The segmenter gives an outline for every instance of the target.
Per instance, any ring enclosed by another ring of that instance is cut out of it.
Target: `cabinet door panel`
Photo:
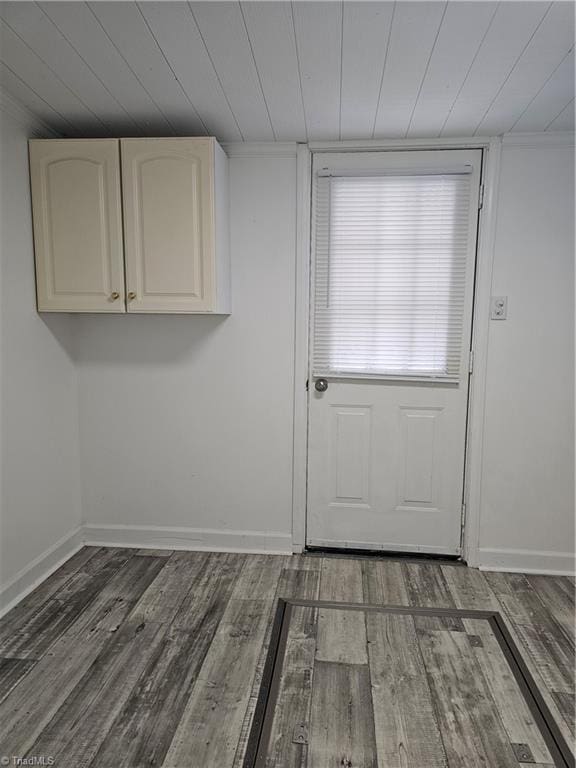
[[[121,141],[128,310],[132,312],[205,312],[213,310],[214,302],[213,139],[130,139]]]
[[[96,312],[125,312],[124,282],[118,142],[114,140],[50,140],[30,142],[31,185],[33,205],[38,309],[43,311]]]

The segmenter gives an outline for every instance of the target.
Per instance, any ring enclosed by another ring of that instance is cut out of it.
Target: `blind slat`
[[[315,241],[315,289],[313,371],[317,374],[411,377],[457,380],[460,372],[463,326],[471,187],[469,174],[425,174],[316,177]]]

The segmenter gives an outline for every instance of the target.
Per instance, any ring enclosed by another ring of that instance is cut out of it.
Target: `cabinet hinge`
[[[473,374],[474,364],[474,350],[470,350],[469,353],[469,374]]]
[[[479,210],[483,208],[484,198],[484,188],[485,190],[484,184],[481,184],[479,189],[478,208]]]

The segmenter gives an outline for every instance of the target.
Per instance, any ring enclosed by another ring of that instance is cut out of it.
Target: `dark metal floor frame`
[[[280,687],[283,665],[292,613],[295,607],[328,608],[343,610],[374,611],[394,614],[456,617],[462,619],[478,619],[488,621],[549,750],[557,768],[576,768],[575,758],[560,731],[500,613],[491,611],[433,608],[420,608],[401,606],[383,606],[308,600],[278,600],[276,613],[260,690],[244,761],[243,768],[263,768],[266,764],[266,758],[276,702]]]

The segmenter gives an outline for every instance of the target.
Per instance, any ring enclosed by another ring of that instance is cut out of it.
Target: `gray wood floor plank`
[[[472,635],[480,638],[482,644],[472,645],[472,651],[487,683],[501,719],[510,741],[514,743],[527,744],[536,762],[554,763],[548,749],[514,677],[509,665],[503,654],[497,639],[494,635],[488,622],[479,620],[465,620],[466,629]]]
[[[269,648],[270,637],[276,606],[276,601],[281,598],[314,600],[318,598],[320,579],[320,570],[307,569],[297,570],[290,567],[283,567],[277,583],[277,588],[261,652],[258,660],[250,697],[244,718],[233,768],[238,768],[242,766],[262,681],[262,676]],[[292,688],[288,688],[286,694],[286,710],[291,711],[294,707],[301,711],[309,707],[309,691],[306,685],[307,678],[311,678],[311,668],[306,672],[306,661],[299,662],[297,656],[299,645],[295,644],[292,651],[296,671],[290,677]],[[315,649],[316,636],[317,611],[313,609],[296,609],[302,620],[301,632],[303,637],[313,636]],[[291,702],[291,691],[296,685],[297,678],[301,679],[304,685],[299,702]],[[288,745],[284,754],[296,757],[301,745],[297,745],[298,749],[294,750]],[[305,641],[302,646],[302,652],[306,658],[309,647]],[[293,558],[289,556],[284,559],[284,565],[293,565]],[[301,557],[296,561],[305,564],[305,558]],[[280,736],[280,741],[285,745],[285,740]]]
[[[96,547],[83,547],[20,602],[0,619],[0,650],[5,646],[7,638],[12,637],[27,624],[31,621],[32,617],[39,612],[45,603],[70,579],[72,575],[83,567],[100,550]]]
[[[268,558],[268,564],[264,568],[262,560],[255,560],[259,573],[255,574],[253,568],[244,568],[233,597],[237,595],[250,594],[259,599],[274,597],[270,602],[270,611],[263,641],[252,682],[250,695],[244,716],[241,731],[233,764],[234,768],[238,768],[242,765],[261,685],[263,673],[269,648],[272,626],[276,610],[277,600],[281,597],[296,597],[296,592],[303,599],[316,599],[318,593],[320,578],[320,571],[311,569],[299,571],[285,567],[291,564],[293,558],[289,556]],[[272,596],[271,584],[275,585],[275,591]],[[305,562],[302,557],[299,562]]]
[[[411,616],[404,616],[370,612],[366,616],[369,657],[376,740],[379,765],[388,768],[416,768],[421,765],[430,768],[447,768],[448,764],[437,722],[434,717],[430,691],[427,681],[414,624]]]
[[[44,727],[52,718],[96,659],[110,637],[109,631],[97,631],[80,635],[68,632],[61,636],[42,658],[35,665],[0,705],[0,722],[2,726],[0,737],[0,755],[25,756]]]
[[[316,660],[356,664],[367,664],[366,630],[363,612],[332,610],[319,610]],[[364,597],[361,566],[359,561],[349,559],[323,558],[319,596],[321,600],[354,603],[363,603]]]
[[[362,575],[360,561],[344,558],[323,558],[322,563],[320,589],[319,595],[321,600],[330,601],[337,601],[353,603],[364,603]]]
[[[240,763],[249,735],[251,722],[257,699],[268,649],[274,613],[275,595],[280,574],[288,559],[284,556],[247,555],[236,555],[234,560],[229,560],[226,599],[230,598],[233,603],[249,598],[267,606],[268,614],[265,620],[265,630],[258,649],[256,665],[252,668],[252,678],[247,684],[249,692],[243,713],[236,713],[238,717],[242,714],[241,725],[233,761],[234,767]],[[223,574],[218,580],[224,579]]]
[[[434,706],[450,768],[485,768],[493,766],[499,768],[518,768],[518,763],[502,724],[498,717],[487,685],[473,655],[473,650],[465,633],[457,632],[418,630],[418,637],[432,695]]]
[[[81,569],[72,574],[56,593],[30,614],[29,619],[21,625],[17,631],[4,637],[0,645],[0,657],[13,658],[39,659],[58,637],[71,626],[108,581],[132,556],[131,550],[113,549],[101,549],[91,557]]]
[[[80,768],[90,765],[116,717],[145,669],[148,661],[160,643],[166,630],[162,625],[150,623],[137,625],[126,621],[117,632],[113,633],[97,658],[41,733],[30,749],[29,755],[53,755],[57,764],[64,764]]]
[[[440,631],[442,630],[465,633],[465,628],[462,619],[458,617],[450,617],[418,615],[414,617],[414,622],[417,629]]]
[[[378,768],[374,723],[372,715],[370,676],[367,665],[350,665],[316,661],[314,667],[308,758],[308,768],[327,768],[331,766],[352,766],[356,768]]]
[[[188,632],[171,627],[165,633],[142,674],[111,726],[92,763],[95,768],[142,768],[161,765],[164,759],[193,688],[213,637],[210,632]]]
[[[523,647],[549,689],[569,694],[574,693],[574,644],[568,641],[560,626],[545,606],[524,575],[504,573],[486,573],[485,577],[507,615],[512,622]]]
[[[0,703],[6,698],[14,688],[22,679],[35,665],[36,661],[32,660],[12,659],[0,659]]]
[[[194,583],[180,604],[172,622],[173,626],[191,631],[199,630],[207,620],[212,622],[215,618],[219,621],[230,599],[231,594],[238,584],[247,556],[235,553],[207,553],[206,558]]]
[[[270,601],[260,600],[230,600],[200,671],[199,676],[163,763],[164,768],[190,768],[190,758],[192,754],[198,766],[216,766],[226,768],[233,765],[257,663],[270,617]]]
[[[300,570],[284,568],[281,572],[277,588],[276,599],[309,599],[314,600],[318,598],[318,594],[320,582],[320,571],[314,570]]]
[[[200,552],[177,552],[167,559],[164,566],[158,575],[142,595],[132,611],[130,619],[140,622],[171,623],[188,595],[196,588],[201,576],[205,572],[209,557],[208,553]]]
[[[305,600],[317,600],[320,586],[320,571],[300,571],[284,569],[279,580],[275,600],[281,597]],[[308,647],[307,639],[313,636],[316,647],[318,612],[316,608],[293,607],[294,611],[291,626],[293,630],[293,639],[299,639],[303,641],[305,649],[304,660],[298,660],[298,642],[294,643],[291,648],[291,658],[296,667],[304,667],[309,666]],[[252,698],[257,699],[260,688],[259,683],[252,691]],[[266,653],[260,660],[262,668],[268,649],[267,643],[265,647]],[[272,621],[275,614],[276,601],[272,616]]]
[[[472,568],[464,568],[449,566],[445,566],[441,568],[443,576],[456,607],[469,610],[500,610],[500,606],[493,592],[480,571]]]
[[[122,624],[139,594],[153,578],[165,561],[151,558],[131,558],[113,575],[103,589],[107,595],[101,599],[102,591],[68,628],[22,680],[18,686],[0,707],[0,721],[4,725],[5,746],[12,750],[9,754],[24,755],[42,729],[65,701],[84,674],[95,661],[106,644]]]
[[[232,595],[233,599],[272,600],[275,596],[279,577],[285,566],[285,556],[270,555],[252,555],[244,559],[242,570],[239,575]]]
[[[321,571],[322,565],[322,558],[315,555],[305,553],[303,554],[299,554],[289,555],[285,557],[285,561],[284,568],[288,569]]]
[[[302,724],[309,733],[312,684],[317,628],[316,624],[317,610],[312,608],[294,607],[283,668],[287,671],[282,676],[270,737],[270,746],[267,762],[268,768],[306,768],[308,757],[308,747],[306,743],[299,743],[294,740],[294,731],[298,724]]]
[[[567,738],[568,742],[573,744],[576,737],[576,720],[575,709],[576,703],[574,694],[565,692],[551,691],[552,698],[568,730],[571,737]]]
[[[403,575],[401,562],[381,561],[365,559],[361,563],[363,583],[364,602],[376,605],[408,605],[408,594]]]
[[[225,553],[176,553],[131,614],[131,619],[146,616],[156,619],[162,615],[164,623],[174,621],[135,690],[119,714],[96,758],[95,766],[161,766],[192,691],[200,670],[245,561],[245,556]],[[166,610],[163,594],[167,596],[170,607]]]
[[[432,564],[402,563],[403,572],[405,579],[408,595],[409,605],[420,607],[426,607],[455,608],[455,603],[444,574],[439,566]],[[418,616],[414,619],[417,629],[444,630],[464,632],[464,627],[460,618],[455,617]]]
[[[30,593],[1,619],[0,630],[0,648],[4,642],[6,637],[13,635],[26,624],[30,621],[31,616],[70,579],[73,574],[82,568],[86,567],[89,560],[102,550],[97,547],[83,547],[70,558],[58,569]]]
[[[317,661],[322,661],[349,664],[368,664],[365,620],[363,611],[340,610],[320,608],[318,612],[318,631],[316,657]]]
[[[574,720],[560,705],[558,697],[554,695],[554,683],[560,676],[562,689],[566,687],[565,678],[556,667],[556,663],[538,637],[539,631],[531,622],[542,617],[543,603],[538,599],[533,607],[527,607],[523,598],[517,599],[515,595],[515,588],[509,579],[512,574],[494,573],[482,574],[498,600],[500,611],[551,713],[568,744],[573,743],[574,733]],[[526,591],[526,585],[521,582],[522,591]],[[532,602],[538,596],[534,592],[531,598]],[[553,636],[555,629],[553,625],[550,629]],[[570,696],[564,689],[563,693]]]
[[[165,557],[168,558],[174,553],[174,550],[166,549],[145,549],[140,549],[135,552],[135,556]]]
[[[428,564],[402,563],[403,574],[405,578],[409,601],[409,605],[420,607],[432,607],[451,608],[455,607],[455,602],[441,568],[435,565]]]
[[[132,557],[108,580],[94,599],[90,601],[86,608],[70,626],[70,633],[75,634],[104,630],[114,632],[118,629],[142,596],[162,571],[167,561],[163,558],[141,558]]]
[[[573,646],[574,642],[575,596],[574,586],[566,578],[554,576],[527,575],[527,581],[554,618],[562,628],[569,643]]]

